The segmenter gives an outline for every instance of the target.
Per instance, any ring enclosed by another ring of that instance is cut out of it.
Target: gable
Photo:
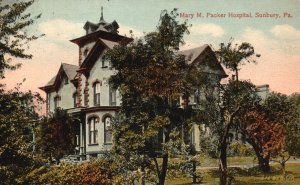
[[[39,88],[42,90],[46,92],[55,91],[59,88],[63,80],[63,79],[67,78],[70,82],[71,81],[75,78],[77,71],[79,67],[75,65],[70,64],[62,63],[57,73],[45,86]]]
[[[119,43],[108,40],[103,39],[99,38],[93,47],[84,60],[81,66],[80,67],[79,71],[86,75],[91,69],[99,58],[101,54],[106,50],[104,49],[112,49],[115,45],[119,45]]]
[[[216,74],[223,78],[227,77],[227,75],[224,70],[220,63],[217,59],[215,54],[212,50],[209,45],[204,45],[199,47],[187,50],[181,51],[180,50],[179,54],[185,55],[186,60],[188,65],[200,67],[206,72]]]

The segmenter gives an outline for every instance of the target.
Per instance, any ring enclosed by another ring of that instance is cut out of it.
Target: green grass
[[[286,170],[288,175],[291,174],[294,178],[295,179],[288,180],[284,180],[279,170],[279,166],[278,165],[274,165],[272,166],[273,172],[270,173],[265,175],[259,172],[254,168],[247,170],[246,169],[234,168],[230,169],[231,173],[234,173],[235,182],[232,184],[245,185],[273,185],[277,184],[284,185],[299,185],[300,183],[300,163],[290,163],[286,165]],[[218,177],[217,170],[201,170],[201,174],[203,175],[203,184],[213,185],[217,185],[219,181]],[[179,178],[167,179],[167,184],[170,185],[191,185],[191,178],[189,177],[183,177]]]
[[[231,165],[238,165],[253,164],[257,164],[257,161],[254,160],[254,157],[227,157],[229,167]],[[201,166],[209,167],[214,166],[218,166],[218,159],[215,159],[207,157],[203,158],[200,159]]]

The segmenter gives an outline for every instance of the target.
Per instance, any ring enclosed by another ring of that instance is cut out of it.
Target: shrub
[[[35,185],[50,184],[74,184],[97,185],[102,185],[111,184],[112,180],[115,175],[116,170],[114,164],[109,163],[108,161],[102,160],[95,160],[93,161],[85,162],[80,164],[62,163],[60,165],[48,166],[43,166],[36,168],[26,175],[23,180],[22,184],[31,184]]]

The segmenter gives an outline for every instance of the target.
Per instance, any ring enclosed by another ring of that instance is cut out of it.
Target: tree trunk
[[[227,183],[227,142],[223,142],[225,143],[222,143],[220,151],[219,164],[219,169],[221,174],[220,175],[220,185],[226,185]]]
[[[270,156],[265,157],[261,156],[258,157],[259,163],[259,168],[260,168],[262,172],[266,173],[270,172],[269,157]]]
[[[236,81],[239,81],[238,74],[238,69],[236,69]]]
[[[139,181],[139,185],[145,185],[145,171],[144,167],[141,167],[140,173],[141,171],[141,176]]]
[[[263,155],[263,151],[253,142],[249,139],[246,141],[251,144],[255,152],[258,159],[258,162],[260,170],[265,173],[270,172],[270,167],[269,163],[270,161],[270,157],[268,154],[265,158]]]
[[[159,178],[159,181],[158,185],[164,185],[165,183],[166,173],[167,175],[168,160],[169,156],[168,153],[164,153],[162,158],[163,158],[162,164],[161,171]]]
[[[285,179],[286,176],[286,174],[285,165],[286,161],[283,160],[280,164],[281,164],[282,172],[282,173]]]
[[[192,163],[192,182],[193,184],[197,183],[197,179],[196,168],[196,163],[194,160]]]

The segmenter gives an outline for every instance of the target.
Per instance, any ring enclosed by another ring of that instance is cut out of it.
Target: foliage
[[[128,161],[133,156],[139,157],[139,168],[143,171],[150,164],[149,160],[156,160],[158,150],[162,150],[163,162],[161,169],[157,168],[156,169],[160,184],[164,184],[171,147],[176,147],[180,148],[179,142],[181,129],[185,126],[185,121],[189,114],[179,106],[179,99],[184,91],[186,64],[184,56],[178,54],[179,45],[183,43],[183,34],[188,33],[186,22],[179,24],[176,20],[177,14],[176,9],[168,13],[167,11],[163,11],[160,17],[160,21],[156,31],[149,33],[142,39],[136,41],[127,46],[117,46],[107,52],[106,57],[111,61],[112,67],[118,72],[109,79],[109,83],[115,88],[119,88],[122,99],[122,103],[119,118],[114,121],[114,130],[115,144],[114,151],[125,156]],[[161,137],[163,132],[164,135],[165,145],[161,145],[162,141]]]
[[[256,89],[254,85],[250,82],[246,81],[237,81],[233,79],[230,79],[228,84],[219,87],[220,89],[218,98],[215,98],[214,101],[210,100],[209,102],[210,110],[207,117],[209,125],[207,125],[210,129],[211,135],[217,138],[216,142],[213,143],[217,146],[218,155],[220,162],[220,170],[222,175],[220,176],[222,183],[226,184],[227,176],[227,151],[229,142],[229,138],[232,130],[237,130],[239,125],[238,118],[254,107],[259,103],[260,99],[256,93]]]
[[[255,54],[254,48],[251,44],[246,42],[242,42],[240,45],[236,44],[235,43],[234,45],[232,40],[226,44],[222,43],[220,44],[220,48],[216,53],[220,60],[226,67],[226,68],[231,70],[235,72],[236,74],[236,79],[238,82],[238,71],[240,70],[239,66],[243,64],[245,62],[251,63],[256,63],[255,59],[252,58],[255,57],[260,57],[260,55],[259,54]]]
[[[298,94],[292,94],[289,99],[291,104],[290,119],[286,125],[286,134],[285,138],[286,150],[290,155],[297,156],[297,157],[300,156],[300,141],[299,143],[300,137],[300,95]]]
[[[51,166],[43,166],[33,169],[32,171],[22,178],[22,184],[31,184],[35,185],[52,184],[76,184],[97,185],[112,184],[112,180],[115,175],[116,166],[108,161],[104,160],[97,160],[93,161],[87,162],[81,164],[77,164],[61,163],[58,167],[57,165]]]
[[[60,158],[61,158],[65,155],[70,154],[74,151],[75,147],[75,127],[71,117],[65,110],[60,109],[56,109],[54,113],[49,115],[49,117],[46,117],[41,121],[38,133],[38,139],[37,143],[41,153],[52,161],[52,156],[58,163]]]
[[[252,148],[250,147],[252,146],[236,141],[238,142],[234,142],[229,145],[229,156],[251,156],[255,155]]]
[[[3,179],[2,184],[15,184],[18,177],[25,173],[33,162],[32,157],[33,152],[32,131],[34,123],[37,120],[38,116],[35,110],[35,103],[41,102],[42,100],[39,94],[34,94],[30,92],[20,92],[18,87],[15,88],[17,89],[6,92],[0,89],[0,133],[1,131],[0,140],[0,178]]]
[[[283,156],[286,149],[286,128],[288,121],[289,123],[291,106],[287,96],[277,93],[270,93],[264,101],[259,105],[245,114],[240,118],[240,128],[242,133],[246,139],[247,142],[251,144],[257,156],[261,170],[267,173],[270,169],[269,162],[271,157]]]
[[[278,123],[275,123],[269,120],[266,117],[263,113],[256,111],[249,111],[243,118],[243,124],[245,124],[246,135],[248,136],[247,140],[253,145],[257,145],[260,149],[258,150],[260,151],[262,156],[275,156],[283,149],[284,145],[284,129],[282,125]]]
[[[4,58],[4,55],[6,55],[18,58],[25,58],[29,59],[32,58],[32,55],[25,52],[25,48],[26,49],[29,42],[38,38],[38,36],[32,35],[28,33],[28,27],[34,23],[34,21],[40,17],[39,15],[33,17],[30,13],[26,13],[26,11],[34,2],[34,0],[27,1],[25,2],[19,1],[12,3],[3,2],[2,0],[0,2],[0,77],[4,79],[4,70],[7,69],[14,70],[20,67],[22,64],[14,64],[10,63],[11,59]]]

